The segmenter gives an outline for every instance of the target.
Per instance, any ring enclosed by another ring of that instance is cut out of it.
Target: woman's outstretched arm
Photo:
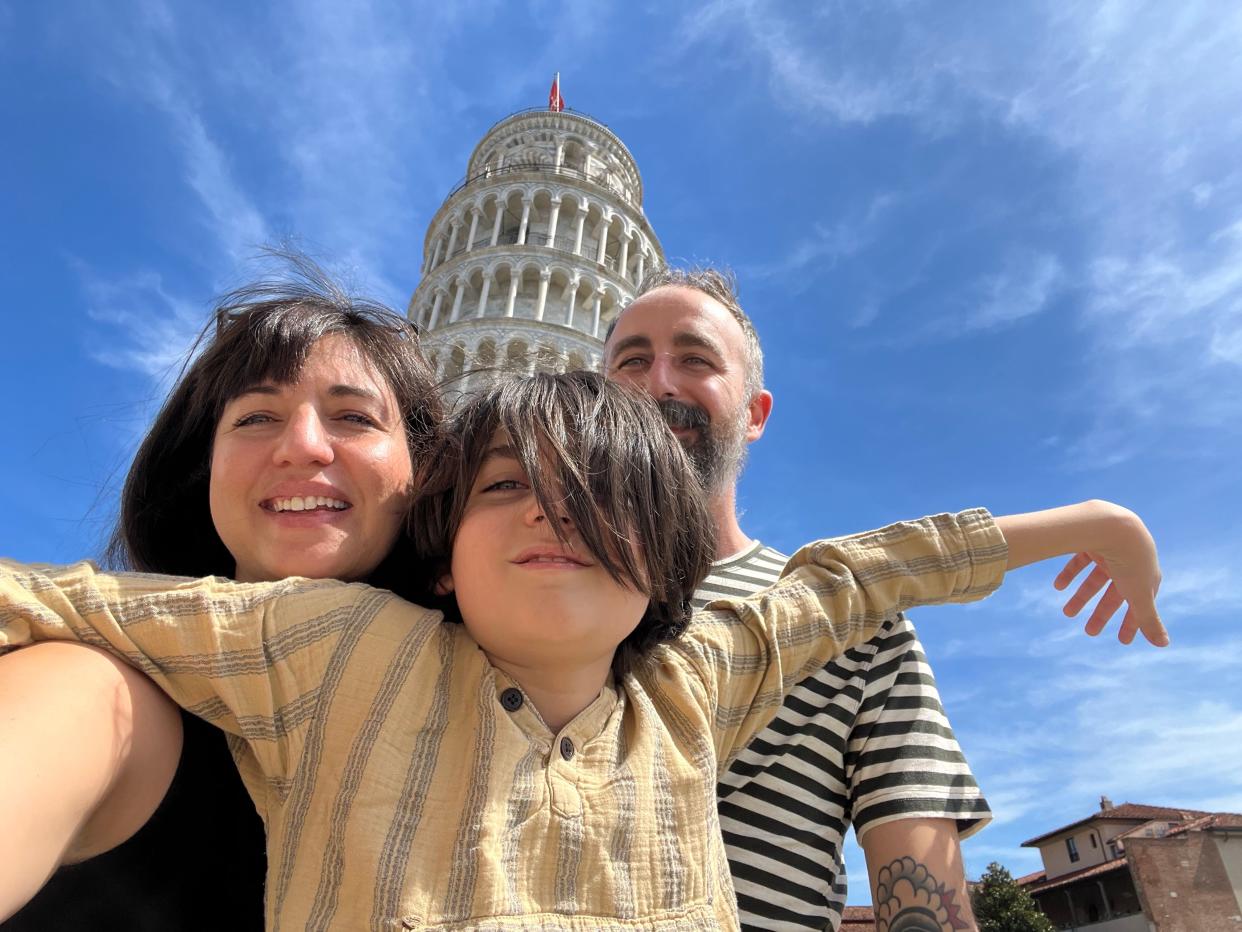
[[[0,781],[7,800],[0,839],[0,921],[22,908],[61,864],[83,860],[115,847],[139,829],[157,809],[175,773],[182,745],[180,714],[175,705],[147,677],[100,650],[76,643],[44,643],[0,656]]]

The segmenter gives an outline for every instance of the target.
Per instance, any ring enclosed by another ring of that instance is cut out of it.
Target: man
[[[792,693],[774,721],[731,766],[718,785],[721,821],[745,929],[838,929],[847,893],[840,846],[851,821],[865,853],[876,911],[891,922],[910,900],[901,896],[919,888],[944,922],[935,928],[966,928],[970,913],[958,841],[989,821],[991,815],[947,722],[926,660],[911,623],[902,616],[885,623],[875,638],[811,676]],[[718,272],[659,269],[644,280],[634,301],[619,315],[606,337],[605,374],[648,391],[658,402],[708,488],[718,536],[716,564],[696,596],[696,608],[718,596],[746,594],[767,586],[778,577],[787,557],[745,534],[736,515],[736,486],[749,444],[762,436],[773,398],[763,387],[763,356],[753,324],[739,306],[732,277]]]

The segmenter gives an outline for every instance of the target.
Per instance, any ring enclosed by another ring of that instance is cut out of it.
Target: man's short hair
[[[754,398],[764,387],[762,347],[752,321],[742,308],[738,299],[736,278],[732,270],[725,268],[700,267],[678,268],[659,266],[647,273],[639,284],[634,301],[657,288],[672,286],[688,288],[702,292],[717,301],[727,309],[740,326],[745,338],[747,372],[745,383],[748,400]],[[610,323],[605,339],[606,344],[611,337],[620,315]]]

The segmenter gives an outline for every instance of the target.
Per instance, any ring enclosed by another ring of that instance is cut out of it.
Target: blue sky
[[[914,615],[951,717],[997,819],[964,847],[969,874],[998,858],[1018,874],[1039,866],[1019,841],[1089,814],[1099,798],[1242,811],[1242,637],[1234,623],[1242,602],[1242,468],[1242,11],[1217,3],[966,4],[901,0],[852,5],[727,0],[697,7],[642,3],[165,3],[155,0],[29,4],[0,0],[0,116],[6,129],[0,195],[0,392],[10,400],[9,440],[0,464],[3,552],[26,560],[68,560],[95,553],[111,522],[119,481],[174,368],[217,293],[254,275],[257,245],[291,235],[363,289],[403,309],[418,281],[424,230],[486,128],[512,111],[545,103],[552,72],[560,70],[567,104],[609,124],[633,151],[644,177],[646,211],[671,260],[732,264],[765,345],[776,412],[741,485],[745,529],[781,548],[918,514],[982,504],[1001,514],[1103,496],[1135,508],[1156,534],[1166,572],[1162,604],[1175,644],[1166,651],[1088,639],[1058,613],[1049,566],[1022,571],[989,603]],[[860,853],[850,851],[853,902],[867,901]]]

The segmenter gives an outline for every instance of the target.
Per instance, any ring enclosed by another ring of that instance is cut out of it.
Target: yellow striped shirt
[[[912,605],[978,599],[1000,584],[1007,552],[1003,538],[985,511],[929,518],[809,546],[793,557],[780,584],[747,600],[714,602],[677,642],[660,645],[560,731],[552,734],[515,682],[491,666],[462,626],[442,623],[440,615],[364,585],[294,579],[264,585],[98,572],[88,563],[60,568],[0,563],[0,648],[44,638],[76,639],[107,648],[149,675],[180,704],[230,733],[243,778],[266,824],[268,837],[267,924],[270,929],[696,930],[737,927],[736,909],[715,808],[717,776],[779,708],[785,692],[840,652],[869,638],[882,620]]]

